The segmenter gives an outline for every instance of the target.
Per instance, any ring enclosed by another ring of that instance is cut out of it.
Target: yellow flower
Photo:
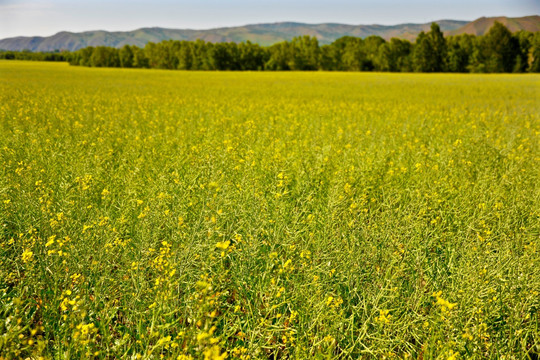
[[[45,245],[45,247],[48,247],[52,245],[55,241],[56,236],[54,235],[50,237],[49,237],[48,241]]]
[[[186,355],[182,354],[177,357],[177,360],[191,360],[194,358],[190,355]]]
[[[442,291],[437,291],[439,292],[435,292],[432,296],[436,298],[436,300],[435,304],[440,305],[442,311],[451,310],[458,305],[456,304],[458,303],[451,303],[441,297],[442,293]]]
[[[218,345],[214,345],[203,352],[204,358],[206,360],[223,360],[227,358],[227,354],[226,352],[222,353]]]
[[[225,250],[229,247],[230,243],[230,241],[225,241],[223,242],[218,242],[216,245],[216,247],[220,249]]]
[[[33,252],[31,250],[27,249],[22,253],[22,260],[25,264],[26,263],[32,260],[33,256]]]
[[[326,305],[329,306],[330,306],[333,300],[333,297],[331,296],[330,295],[327,299]]]
[[[158,340],[158,341],[156,345],[157,347],[158,345],[158,347],[166,344],[170,342],[171,340],[171,336],[168,336],[164,337]]]
[[[388,324],[390,323],[390,319],[389,310],[380,310],[379,315],[379,316],[374,319],[377,319],[375,320],[384,324]]]

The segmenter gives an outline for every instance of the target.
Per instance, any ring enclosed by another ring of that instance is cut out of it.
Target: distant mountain
[[[49,37],[17,37],[0,40],[0,49],[18,51],[22,50],[41,51],[68,50],[72,51],[89,46],[101,46],[121,47],[126,44],[142,46],[149,42],[158,42],[169,39],[178,40],[192,40],[200,39],[211,42],[234,42],[249,41],[263,45],[269,45],[286,40],[290,40],[294,37],[304,35],[316,36],[322,44],[330,43],[339,38],[345,36],[366,37],[372,35],[377,35],[387,39],[395,37],[414,39],[419,32],[429,30],[431,23],[421,24],[403,24],[391,26],[379,25],[350,25],[333,23],[317,24],[310,24],[291,22],[279,22],[281,23],[261,24],[203,30],[154,28],[144,28],[132,31],[124,32],[91,31],[79,33],[61,32]],[[456,29],[466,24],[466,21],[442,20],[437,22],[443,31],[448,31]]]
[[[540,16],[536,15],[534,16],[529,16],[517,18],[499,17],[491,17],[489,18],[483,17],[469,23],[457,29],[453,30],[447,31],[447,35],[452,35],[469,34],[478,36],[486,34],[496,21],[501,23],[505,26],[512,32],[516,32],[521,30],[525,30],[531,32],[536,32],[540,31]]]
[[[75,50],[89,46],[102,46],[121,47],[127,44],[143,47],[147,42],[158,42],[169,39],[176,40],[192,40],[200,39],[211,42],[234,42],[249,41],[263,45],[269,45],[303,35],[316,36],[322,44],[328,44],[341,37],[345,36],[366,37],[372,35],[377,35],[387,39],[395,37],[414,40],[420,31],[429,31],[431,23],[419,24],[402,24],[390,26],[382,25],[350,25],[333,23],[315,24],[310,24],[291,22],[279,22],[281,23],[260,24],[204,30],[153,28],[144,28],[132,31],[124,32],[91,31],[78,33],[66,32],[61,32],[49,37],[17,37],[0,40],[0,49],[17,51],[24,50],[36,51]],[[540,16],[529,16],[521,18],[481,18],[472,22],[449,20],[443,20],[437,21],[442,31],[451,35],[465,33],[484,34],[496,20],[508,26],[511,31],[521,30],[540,31]]]

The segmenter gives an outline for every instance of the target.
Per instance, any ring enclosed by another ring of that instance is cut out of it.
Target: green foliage
[[[290,57],[288,67],[292,70],[317,70],[319,66],[320,49],[317,38],[308,36],[304,36],[300,37],[297,37],[292,40],[290,44]]]
[[[540,72],[540,32],[537,32],[532,36],[531,41],[531,47],[528,54],[528,59],[529,71],[537,73]]]
[[[71,53],[67,52],[42,52],[20,51],[4,51],[0,50],[0,59],[11,60],[21,60],[40,61],[61,62],[69,61]]]
[[[447,70],[450,72],[455,72],[464,73],[469,71],[469,65],[471,60],[471,56],[474,51],[475,41],[475,36],[465,34],[465,35],[454,36],[447,39]]]
[[[516,59],[519,55],[519,42],[506,27],[498,22],[495,22],[494,26],[489,30],[487,34],[479,39],[479,45],[477,49],[476,60],[474,65],[477,71],[494,73],[509,72],[513,71],[516,63]]]
[[[119,57],[120,67],[126,68],[130,68],[134,66],[134,53],[132,48],[130,45],[126,45],[120,49],[119,52]]]
[[[109,47],[88,47],[75,52],[60,55],[0,52],[0,58],[46,60],[54,61],[67,60],[73,65],[101,67],[123,67],[192,70],[293,70],[298,71],[311,70],[342,71],[438,72],[538,72],[540,55],[537,34],[521,31],[513,35],[499,22],[484,36],[460,35],[445,39],[439,25],[433,23],[428,33],[421,32],[413,45],[409,41],[392,38],[389,42],[378,36],[370,36],[364,39],[348,36],[343,37],[328,45],[320,46],[317,37],[303,36],[265,47],[249,42],[210,43],[201,40],[193,41],[178,41],[168,40],[157,43],[149,42],[142,48],[126,45],[120,49]]]
[[[276,71],[290,70],[290,44],[287,42],[281,42],[270,47],[268,52],[269,52],[268,60],[265,64],[265,69],[270,70],[278,70]]]
[[[432,23],[431,30],[426,34],[422,32],[417,38],[414,50],[414,69],[418,72],[441,72],[446,70],[446,62],[447,52],[446,41],[439,27],[436,23]]]
[[[95,67],[120,67],[121,63],[119,58],[119,54],[118,50],[108,47],[103,46],[99,46],[94,48],[91,55],[89,60],[90,66]]]
[[[411,53],[413,48],[411,43],[405,40],[392,38],[390,42],[385,43],[379,48],[381,65],[380,66],[380,71],[401,72],[408,72],[412,71],[412,66]]]
[[[343,51],[341,56],[342,66],[342,70],[349,71],[367,71],[372,65],[367,58],[366,50],[364,46],[364,40],[360,38],[355,38],[351,37],[343,39],[344,46]]]

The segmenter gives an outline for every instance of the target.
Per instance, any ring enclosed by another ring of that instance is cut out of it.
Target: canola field
[[[61,359],[406,359],[538,359],[540,348],[540,75],[458,75],[438,74],[195,72],[80,68],[59,64],[1,61],[0,72],[0,358]]]

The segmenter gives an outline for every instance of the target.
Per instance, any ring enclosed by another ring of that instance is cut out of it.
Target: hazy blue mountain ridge
[[[366,37],[372,35],[377,35],[389,40],[392,37],[414,40],[421,31],[429,31],[430,23],[421,24],[375,25],[351,25],[334,23],[312,24],[293,22],[280,22],[278,23],[258,24],[234,27],[227,27],[205,30],[181,29],[171,29],[155,27],[122,32],[110,32],[101,30],[76,33],[63,31],[48,37],[17,37],[0,40],[0,49],[18,51],[25,50],[45,52],[59,50],[67,50],[72,51],[91,46],[100,46],[121,47],[127,44],[143,47],[147,42],[158,42],[169,39],[193,41],[199,39],[210,42],[236,42],[249,41],[263,45],[269,45],[303,35],[316,36],[321,44],[328,44],[341,37],[345,36]],[[445,33],[457,34],[470,31],[472,22],[453,20],[439,20],[438,24]],[[512,24],[514,29],[519,28],[522,24],[529,29],[540,28],[540,16],[535,16],[520,18],[497,18]],[[481,18],[482,24],[493,24],[486,18]]]

